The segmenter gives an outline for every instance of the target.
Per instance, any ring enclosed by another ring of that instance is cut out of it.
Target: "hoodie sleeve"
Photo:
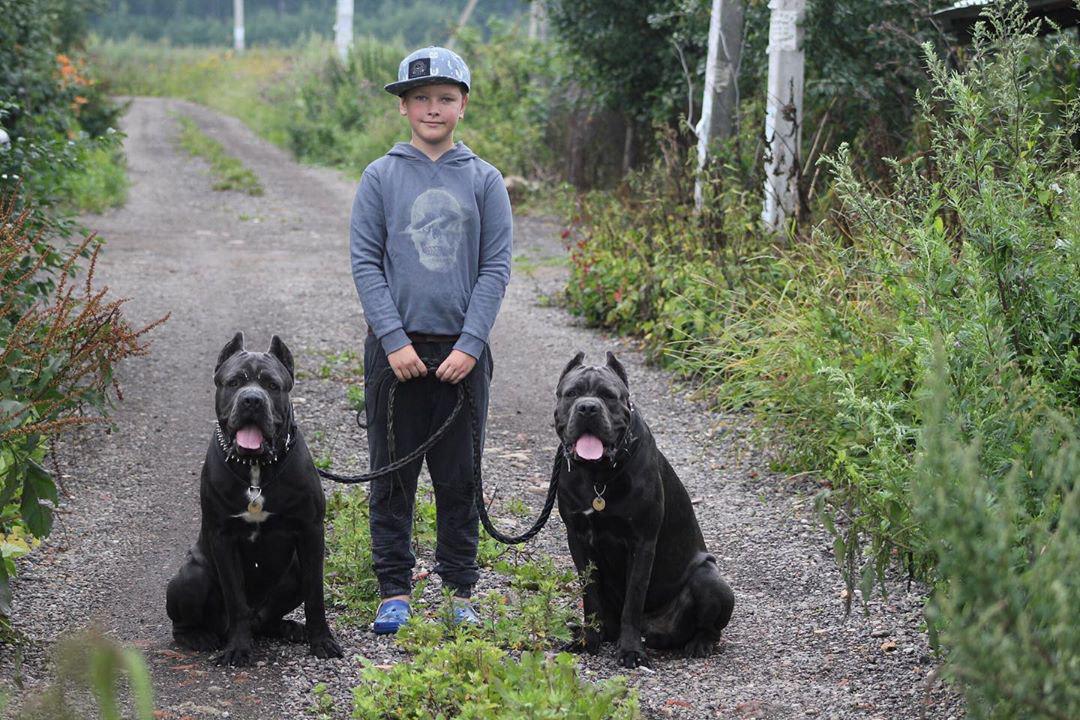
[[[485,189],[481,220],[478,277],[470,297],[461,334],[454,348],[477,358],[482,354],[498,312],[510,277],[513,227],[512,211],[508,194],[500,172],[492,170]]]
[[[399,314],[393,301],[384,271],[384,253],[386,238],[385,216],[380,183],[376,173],[370,165],[364,172],[354,200],[350,224],[350,251],[352,272],[367,323],[387,354],[410,343]]]

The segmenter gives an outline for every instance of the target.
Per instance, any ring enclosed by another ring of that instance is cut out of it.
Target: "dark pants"
[[[472,437],[466,406],[443,438],[425,453],[435,493],[437,537],[435,572],[455,595],[468,598],[477,579],[478,514],[474,502]],[[411,548],[414,502],[422,459],[418,459],[396,473],[372,480],[369,498],[373,564],[382,597],[409,594],[415,558]],[[450,414],[456,402],[457,386],[439,381],[431,369],[426,377],[409,380],[397,386],[394,411],[396,458],[403,458],[435,432]],[[371,469],[386,466],[390,461],[387,442],[388,394],[394,378],[385,353],[377,339],[369,335],[365,342],[365,388],[368,443]],[[461,383],[468,383],[475,411],[474,424],[483,445],[492,365],[489,349]],[[453,342],[419,343],[413,345],[421,359],[442,361],[453,348]]]

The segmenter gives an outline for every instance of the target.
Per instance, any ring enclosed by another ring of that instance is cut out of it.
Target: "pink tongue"
[[[603,444],[597,437],[587,434],[582,436],[576,441],[575,448],[575,452],[580,458],[588,460],[595,460],[601,458],[603,454]]]
[[[263,435],[257,426],[247,426],[239,430],[236,434],[236,442],[242,448],[250,450],[256,450],[260,449],[263,441]]]

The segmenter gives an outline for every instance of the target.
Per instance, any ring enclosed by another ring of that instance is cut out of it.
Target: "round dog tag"
[[[261,512],[263,508],[264,502],[260,489],[256,487],[253,487],[248,489],[247,493],[249,501],[247,508],[248,513],[257,514]]]
[[[598,496],[593,499],[592,503],[592,507],[599,512],[604,510],[606,506],[606,502],[603,497]]]

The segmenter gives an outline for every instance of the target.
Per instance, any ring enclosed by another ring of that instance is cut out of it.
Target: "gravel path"
[[[317,661],[298,646],[259,643],[256,666],[242,671],[216,668],[207,655],[180,653],[171,643],[163,589],[197,533],[197,477],[213,420],[211,374],[216,353],[237,329],[245,330],[250,347],[265,347],[276,332],[292,347],[302,378],[293,393],[299,420],[317,456],[331,453],[338,468],[364,468],[367,462],[340,383],[316,378],[328,354],[360,348],[365,329],[349,271],[345,236],[354,183],[331,171],[302,166],[255,136],[238,121],[181,101],[137,98],[123,122],[133,188],[126,208],[88,220],[108,241],[98,275],[118,295],[133,299],[127,309],[134,322],[146,322],[171,311],[172,319],[153,334],[151,356],[127,363],[119,374],[126,395],[109,424],[65,438],[60,449],[66,491],[53,536],[24,563],[14,584],[15,628],[27,638],[18,655],[8,646],[0,659],[0,684],[18,698],[31,695],[49,679],[48,654],[55,639],[91,622],[144,652],[152,666],[160,718],[293,718],[312,704],[311,685],[325,681],[335,702],[335,717],[348,717],[350,690],[357,676],[358,655],[389,663],[404,657],[391,641],[339,623],[334,627],[349,657],[338,661]],[[558,290],[567,275],[555,224],[519,217],[515,237],[516,269],[492,339],[495,363],[485,469],[488,485],[499,484],[499,498],[522,497],[534,511],[543,503],[534,486],[545,484],[555,438],[551,420],[555,380],[564,363],[580,348],[596,363],[612,348],[627,367],[635,400],[694,499],[705,539],[737,594],[735,614],[716,655],[701,661],[653,652],[654,668],[628,671],[648,716],[698,718],[895,718],[963,716],[956,694],[926,681],[934,667],[920,626],[922,595],[898,583],[887,601],[872,599],[866,613],[843,614],[842,581],[831,557],[831,542],[816,522],[807,489],[770,472],[767,456],[749,440],[746,418],[711,413],[661,371],[647,366],[633,345],[586,328],[540,298]],[[190,116],[258,175],[267,192],[259,198],[211,191],[206,166],[175,148],[176,113]],[[569,567],[564,530],[556,515],[534,545]],[[598,656],[581,660],[587,678],[624,674],[607,645]],[[496,505],[492,515],[505,526],[511,517]]]

